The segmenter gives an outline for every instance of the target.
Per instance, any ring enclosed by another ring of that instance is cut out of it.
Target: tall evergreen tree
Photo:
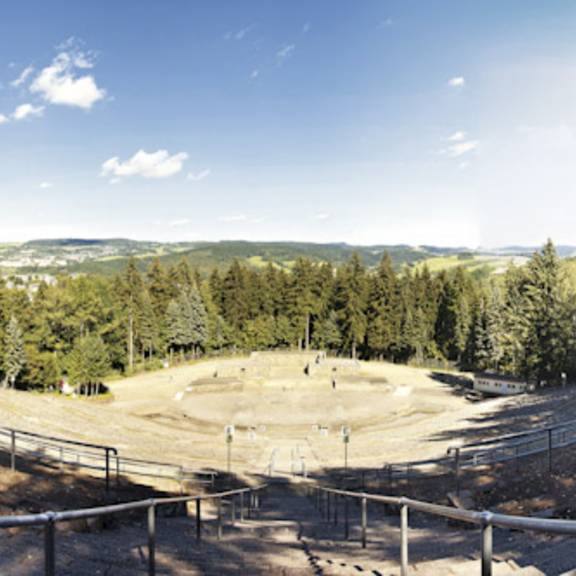
[[[392,261],[388,253],[385,253],[376,271],[369,280],[369,295],[367,313],[367,342],[370,354],[380,359],[392,357],[394,349],[398,343],[400,316],[397,280],[392,265]]]
[[[4,338],[3,370],[4,374],[4,387],[13,388],[19,376],[22,372],[26,363],[26,358],[22,333],[18,322],[15,316],[12,316],[7,326]]]
[[[339,271],[337,279],[337,302],[343,343],[353,358],[357,357],[358,347],[364,343],[367,325],[366,311],[367,299],[367,288],[366,273],[359,254],[355,252],[350,259]]]

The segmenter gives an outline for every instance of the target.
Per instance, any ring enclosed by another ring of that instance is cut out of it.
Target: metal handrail
[[[59,464],[71,464],[78,467],[104,471],[106,479],[106,491],[110,489],[111,479],[113,472],[117,484],[121,472],[129,474],[152,478],[167,478],[180,482],[195,476],[209,476],[208,482],[213,485],[218,472],[203,470],[196,470],[179,465],[168,463],[120,456],[118,451],[115,447],[55,437],[7,427],[0,427],[0,445],[8,445],[10,456],[11,469],[16,470],[16,457],[33,454],[36,458],[43,458]],[[40,456],[29,444],[42,451]],[[82,449],[75,451],[74,446]],[[114,462],[115,471],[111,470]],[[49,454],[50,450],[56,454]]]
[[[401,576],[408,576],[408,511],[413,510],[432,515],[480,526],[482,533],[481,556],[481,576],[492,576],[492,528],[497,527],[516,530],[576,536],[576,520],[548,519],[507,515],[485,511],[475,511],[435,504],[403,497],[398,497],[351,491],[315,485],[317,507],[329,521],[333,515],[335,525],[338,518],[338,500],[344,498],[345,538],[349,537],[348,498],[361,500],[361,544],[364,549],[367,544],[367,503],[372,502],[395,506],[400,509],[401,549],[400,559]]]
[[[55,523],[94,518],[137,510],[146,509],[148,513],[148,576],[154,576],[156,572],[155,552],[156,548],[156,508],[165,505],[192,502],[196,502],[196,536],[199,541],[202,537],[201,502],[207,500],[215,500],[217,504],[217,538],[221,540],[223,524],[222,500],[227,498],[232,499],[232,523],[236,517],[236,506],[235,498],[240,497],[239,511],[241,520],[244,520],[245,505],[244,496],[248,495],[247,511],[249,518],[253,510],[257,510],[260,506],[259,493],[266,488],[266,483],[253,487],[248,487],[229,490],[218,493],[147,499],[125,503],[89,508],[63,511],[59,512],[49,511],[38,514],[33,514],[6,516],[0,516],[0,529],[19,527],[45,526],[44,549],[44,572],[46,576],[52,576],[56,575],[55,534]]]
[[[549,452],[549,465],[551,469],[551,451],[556,447],[566,447],[576,443],[576,419],[566,422],[538,429],[465,444],[461,446],[450,446],[446,454],[454,456],[384,464],[381,472],[387,472],[389,478],[401,479],[406,478],[418,468],[428,466],[446,467],[445,471],[426,475],[436,476],[448,473],[456,466],[462,468],[500,462],[504,462],[540,453]],[[482,450],[475,450],[487,446],[493,447]]]

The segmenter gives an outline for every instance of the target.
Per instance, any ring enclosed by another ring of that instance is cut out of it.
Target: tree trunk
[[[133,317],[130,312],[128,323],[128,362],[130,371],[132,371],[134,367],[134,342],[133,321]]]
[[[306,323],[305,344],[305,348],[308,352],[309,349],[310,343],[310,315],[311,314],[307,313],[306,318]]]

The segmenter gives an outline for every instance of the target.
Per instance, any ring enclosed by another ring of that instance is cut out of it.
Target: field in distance
[[[397,270],[406,265],[420,267],[425,264],[434,272],[461,266],[475,272],[488,274],[502,271],[512,262],[522,265],[534,251],[534,247],[510,247],[494,250],[398,245],[354,246],[343,243],[323,244],[300,242],[254,242],[240,241],[163,243],[122,239],[57,239],[53,240],[38,240],[22,243],[0,243],[0,272],[24,274],[54,274],[59,272],[113,274],[123,270],[129,257],[135,257],[143,270],[154,258],[158,258],[165,264],[174,264],[184,257],[195,267],[202,271],[226,267],[236,259],[254,267],[261,267],[270,263],[289,270],[297,258],[305,257],[318,262],[329,262],[337,266],[348,260],[353,252],[358,252],[367,266],[376,266],[385,251],[389,253]],[[557,246],[560,257],[568,258],[576,254],[576,248],[569,246]]]

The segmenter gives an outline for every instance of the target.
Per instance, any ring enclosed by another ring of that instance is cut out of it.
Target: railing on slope
[[[361,547],[367,547],[368,501],[398,507],[400,511],[400,558],[401,576],[408,576],[408,511],[414,510],[422,513],[481,526],[481,576],[492,576],[492,554],[493,548],[492,527],[498,527],[517,530],[576,536],[576,520],[546,519],[498,514],[487,511],[480,512],[444,506],[402,497],[397,497],[355,492],[319,486],[309,486],[308,488],[315,497],[316,506],[327,521],[338,523],[339,502],[343,499],[344,533],[345,540],[350,538],[349,499],[359,500],[361,505]]]
[[[202,536],[202,521],[201,502],[207,500],[216,501],[217,513],[217,538],[221,539],[223,532],[223,519],[222,502],[226,499],[231,499],[231,520],[234,524],[236,517],[236,500],[239,499],[239,517],[242,522],[245,517],[245,511],[250,519],[253,510],[257,510],[260,506],[259,494],[267,485],[261,485],[254,487],[241,488],[213,494],[152,499],[92,508],[27,515],[0,516],[0,529],[19,527],[44,526],[45,535],[44,540],[44,576],[54,576],[56,572],[55,524],[62,522],[100,517],[143,509],[147,509],[148,565],[148,575],[152,576],[156,575],[156,509],[162,506],[182,503],[195,502],[196,539],[201,540]],[[247,494],[248,501],[244,502]]]
[[[49,436],[6,427],[0,427],[0,447],[10,454],[11,469],[16,470],[17,457],[52,463],[61,467],[67,465],[104,473],[106,491],[111,490],[112,478],[117,485],[121,475],[154,478],[165,478],[178,482],[181,492],[185,481],[192,480],[214,484],[214,480],[217,475],[215,471],[189,468],[179,465],[121,456],[115,447],[95,444]]]
[[[447,456],[439,458],[390,464],[385,464],[380,472],[381,478],[389,481],[425,477],[435,477],[450,474],[454,474],[458,477],[462,469],[511,461],[541,453],[547,453],[549,470],[552,470],[554,449],[567,447],[576,444],[576,421],[570,421],[540,429],[467,444],[460,446],[453,446],[448,449]]]

